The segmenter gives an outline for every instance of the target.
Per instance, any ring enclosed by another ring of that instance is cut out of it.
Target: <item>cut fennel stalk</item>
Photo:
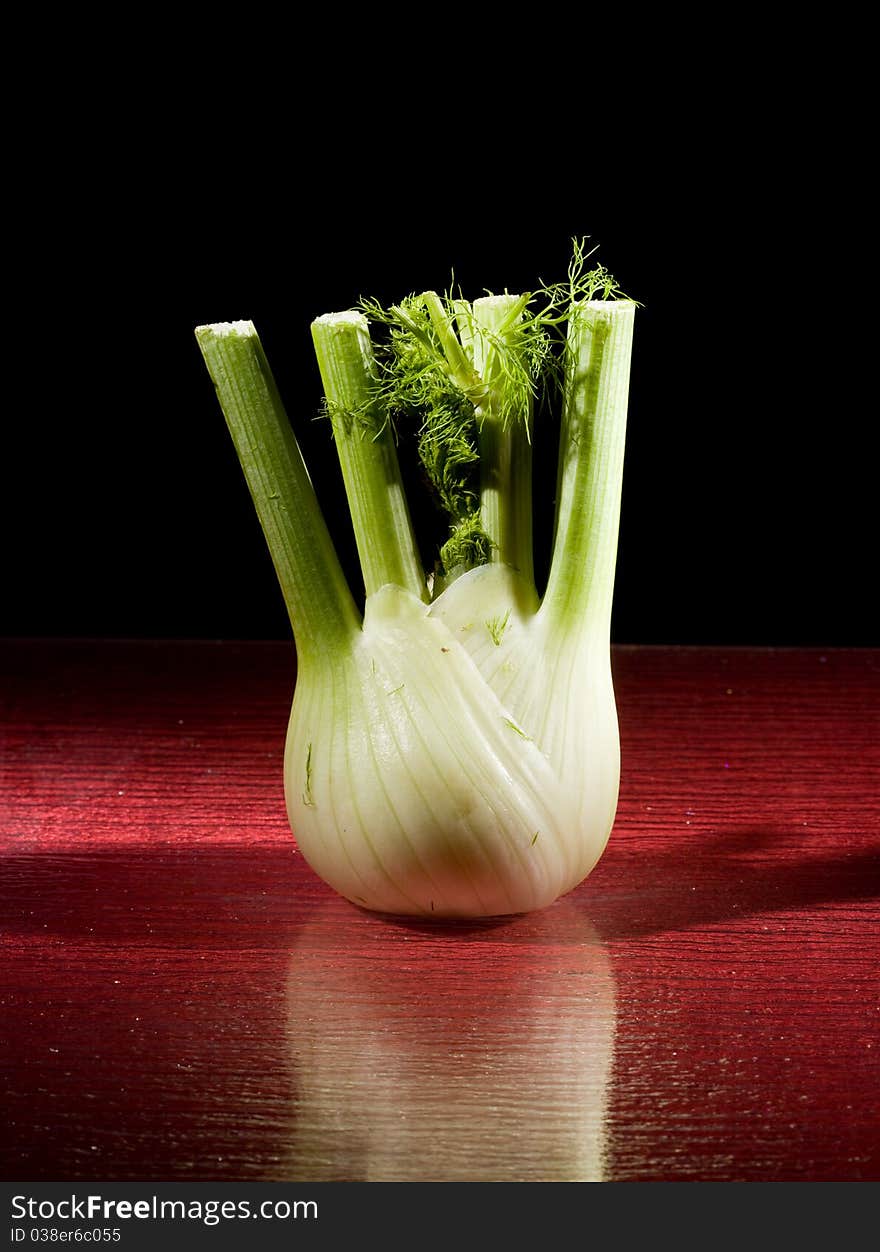
[[[241,322],[199,327],[196,331],[273,557],[295,636],[299,665],[283,766],[288,814],[298,845],[313,869],[340,893],[360,906],[385,912],[446,917],[492,916],[542,908],[579,883],[600,859],[615,817],[620,771],[618,728],[610,665],[610,622],[620,503],[634,301],[588,298],[598,286],[580,285],[560,313],[557,293],[536,316],[529,297],[499,296],[468,303],[427,294],[386,311],[365,307],[391,334],[386,356],[375,360],[368,315],[350,311],[317,318],[313,336],[364,577],[366,600],[362,618],[351,595],[254,326]],[[549,577],[541,599],[533,582],[530,448],[536,433],[533,399],[555,358],[562,399],[556,521]],[[450,501],[451,531],[432,579],[423,573],[398,466],[394,424],[417,414],[421,448],[441,499]],[[566,322],[561,354],[552,359],[550,333]]]

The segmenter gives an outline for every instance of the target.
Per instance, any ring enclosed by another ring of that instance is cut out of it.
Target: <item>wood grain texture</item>
[[[623,648],[614,655],[623,749],[623,783],[618,819],[606,856],[587,882],[541,914],[469,925],[394,921],[357,911],[318,882],[296,850],[283,814],[281,760],[294,671],[292,647],[281,644],[6,642],[0,646],[4,711],[0,873],[3,1126],[0,1173],[5,1179],[380,1179],[859,1180],[880,1178],[880,988],[878,984],[878,652]]]

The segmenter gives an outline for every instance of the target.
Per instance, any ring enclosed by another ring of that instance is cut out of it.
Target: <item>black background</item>
[[[285,638],[290,630],[263,540],[191,329],[199,323],[252,317],[260,332],[351,578],[353,547],[328,429],[312,420],[321,397],[308,328],[314,315],[352,305],[362,293],[386,300],[455,279],[469,296],[487,289],[521,290],[564,275],[571,235],[588,235],[628,293],[644,304],[637,318],[613,635],[617,642],[858,645],[877,643],[873,562],[875,399],[863,382],[871,314],[862,276],[869,245],[860,192],[846,152],[826,143],[819,162],[807,142],[792,143],[776,116],[770,126],[662,134],[638,151],[618,145],[614,162],[529,147],[516,170],[436,142],[423,166],[417,150],[401,165],[393,133],[348,131],[335,145],[290,135],[288,151],[228,169],[223,148],[196,132],[170,155],[147,121],[124,146],[62,137],[38,197],[23,202],[19,263],[26,269],[25,291],[8,326],[7,350],[21,397],[6,421],[6,635]],[[545,455],[537,493],[544,545],[551,514],[553,469]]]

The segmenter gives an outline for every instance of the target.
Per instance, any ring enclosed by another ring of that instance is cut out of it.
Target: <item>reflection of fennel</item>
[[[596,933],[572,904],[562,901],[549,912],[473,932],[416,930],[379,923],[364,915],[326,906],[305,929],[291,957],[287,1003],[290,1046],[296,1071],[296,1116],[287,1175],[294,1180],[439,1181],[596,1181],[602,1179],[607,1095],[615,1026],[614,980],[610,959]]]

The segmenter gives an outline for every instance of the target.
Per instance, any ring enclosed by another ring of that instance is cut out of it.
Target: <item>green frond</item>
[[[488,563],[491,557],[492,541],[482,528],[479,512],[475,512],[455,526],[449,540],[441,547],[440,557],[448,581],[457,573]]]
[[[308,806],[314,806],[314,802],[312,790],[312,743],[308,742],[305,769],[305,788],[302,794],[303,803]]]
[[[500,647],[506,630],[509,623],[511,610],[509,608],[503,617],[500,615],[486,621],[486,626],[495,646]]]
[[[566,330],[574,310],[587,301],[622,297],[618,284],[603,266],[590,263],[596,248],[588,249],[586,238],[572,239],[572,254],[565,280],[515,297],[488,295],[471,304],[453,285],[442,295],[430,290],[411,295],[386,309],[376,300],[362,300],[359,307],[373,326],[385,329],[375,344],[376,374],[373,403],[360,411],[329,414],[335,423],[356,424],[367,434],[380,433],[389,423],[396,439],[398,431],[414,432],[420,460],[437,501],[450,520],[451,535],[441,549],[442,577],[488,562],[496,548],[480,520],[481,480],[480,457],[488,422],[503,433],[519,429],[530,443],[534,413],[556,406],[563,392],[567,361]]]
[[[318,419],[329,419],[334,439],[339,434],[349,437],[356,430],[362,438],[377,439],[390,425],[393,435],[397,438],[391,412],[371,399],[357,407],[351,408],[329,401],[325,396],[320,407]]]

